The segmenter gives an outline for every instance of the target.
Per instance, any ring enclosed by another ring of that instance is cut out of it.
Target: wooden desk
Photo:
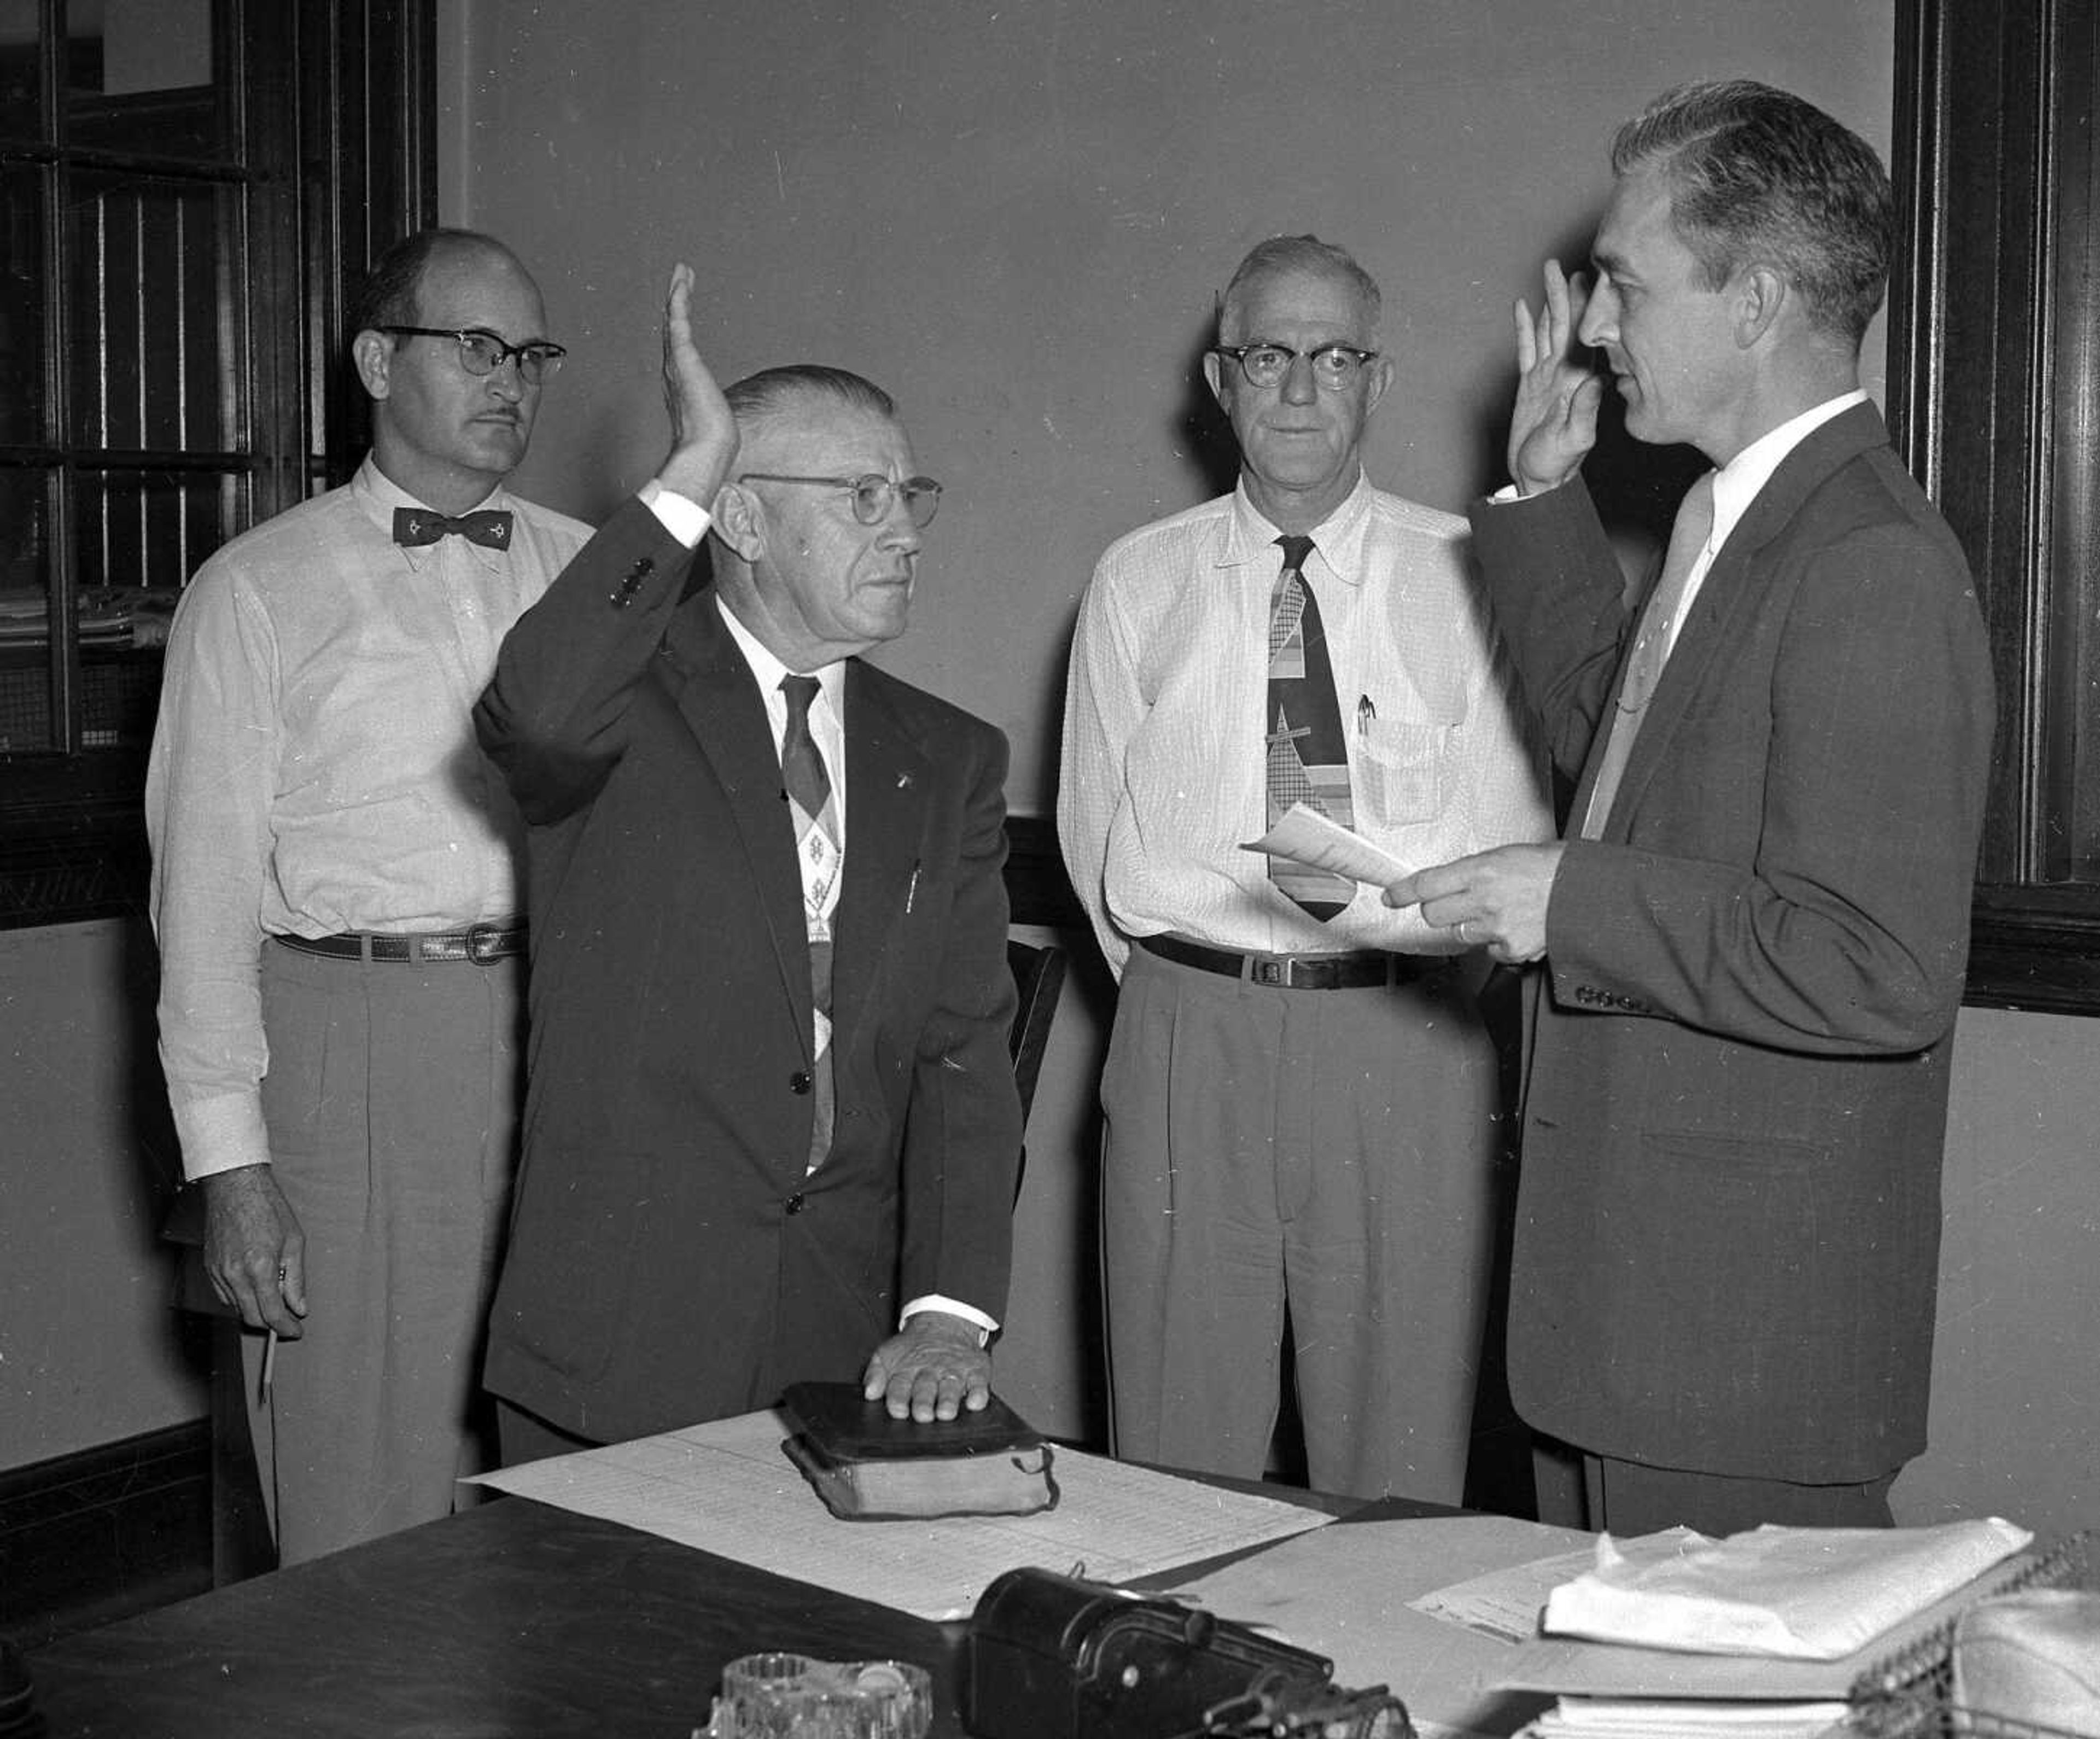
[[[961,1735],[956,1702],[961,1626],[939,1626],[594,1519],[514,1497],[52,1644],[29,1658],[48,1739],[118,1735],[136,1739],[507,1739],[507,1736],[685,1739],[705,1721],[726,1662],[760,1649],[787,1649],[834,1660],[903,1657],[927,1667],[936,1685],[935,1736]],[[1335,1514],[1355,1505],[1264,1487]],[[1449,1513],[1388,1499],[1377,1513]]]

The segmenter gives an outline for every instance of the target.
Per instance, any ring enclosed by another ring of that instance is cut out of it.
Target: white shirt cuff
[[[697,547],[712,520],[708,510],[685,496],[664,488],[659,479],[652,479],[638,492],[639,499],[655,514],[668,533],[689,550]]]
[[[974,1308],[942,1295],[924,1295],[905,1304],[899,1314],[900,1330],[914,1315],[928,1311],[938,1311],[962,1318],[978,1326],[980,1347],[987,1344],[990,1335],[999,1327],[996,1320]]]
[[[270,1162],[271,1157],[258,1093],[236,1092],[185,1101],[171,1098],[171,1109],[182,1154],[186,1181],[192,1181],[214,1173]]]

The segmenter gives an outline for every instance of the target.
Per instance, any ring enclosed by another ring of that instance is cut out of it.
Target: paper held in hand
[[[1294,803],[1260,840],[1244,845],[1242,849],[1281,857],[1382,889],[1412,874],[1408,867],[1361,836],[1302,803]]]

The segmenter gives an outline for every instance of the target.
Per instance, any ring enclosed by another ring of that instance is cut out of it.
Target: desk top
[[[764,1649],[838,1660],[902,1657],[926,1666],[935,1685],[937,1739],[962,1735],[956,1701],[963,1626],[935,1624],[602,1521],[510,1496],[407,1531],[50,1644],[29,1662],[48,1739],[120,1734],[129,1739],[499,1739],[510,1736],[684,1739],[706,1723],[726,1662]],[[1357,1506],[1302,1493],[1264,1489],[1335,1514]],[[1388,1502],[1379,1508],[1427,1514],[1439,1507]]]
[[[933,1625],[606,1522],[508,1497],[422,1526],[53,1644],[30,1657],[30,1671],[49,1739],[121,1733],[128,1739],[280,1739],[289,1733],[319,1739],[490,1739],[514,1735],[682,1739],[706,1724],[724,1663],[747,1652],[780,1648],[831,1659],[908,1658],[928,1667],[937,1688],[936,1735],[959,1736],[955,1679],[961,1627]]]

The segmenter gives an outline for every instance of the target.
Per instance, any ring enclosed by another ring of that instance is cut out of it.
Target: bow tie
[[[396,544],[412,547],[434,545],[447,534],[459,534],[476,545],[498,550],[507,549],[511,535],[513,514],[501,510],[480,510],[454,519],[425,508],[399,507],[395,510],[392,535]]]

